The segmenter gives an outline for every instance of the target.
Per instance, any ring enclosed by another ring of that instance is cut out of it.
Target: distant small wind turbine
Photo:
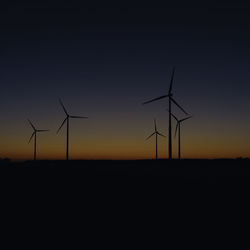
[[[182,122],[191,118],[193,117],[191,116],[190,116],[180,120],[174,115],[171,112],[171,114],[176,121],[177,122],[175,132],[175,136],[176,138],[177,131],[178,129],[178,158],[181,159],[181,139],[180,141],[181,133],[181,124]]]
[[[28,118],[28,121],[33,129],[34,131],[31,136],[28,143],[30,143],[30,142],[32,139],[34,135],[34,160],[36,160],[36,147],[37,149],[36,145],[37,141],[37,137],[35,136],[37,136],[37,132],[45,132],[50,130],[37,130],[30,120]]]
[[[61,100],[60,98],[59,101],[66,115],[66,117],[63,121],[61,125],[57,131],[57,134],[63,126],[66,121],[67,121],[67,126],[66,143],[66,160],[68,160],[69,150],[69,118],[83,119],[87,119],[89,117],[75,116],[69,115],[66,109]]]
[[[154,118],[154,129],[155,127],[154,133],[153,133],[148,137],[146,139],[147,141],[150,137],[151,138],[154,134],[156,138],[156,161],[158,158],[158,135],[163,136],[161,137],[165,137],[166,136],[158,132],[156,124],[156,120]]]
[[[172,102],[178,107],[187,115],[189,114],[173,99],[173,97],[172,88],[175,71],[175,67],[174,66],[172,73],[169,90],[167,95],[164,95],[153,99],[145,102],[142,104],[147,104],[164,98],[168,98],[168,102],[169,108],[168,108],[170,112],[169,113],[169,132],[168,136],[169,140],[169,158],[171,161],[172,157],[172,133],[171,110],[171,106]]]

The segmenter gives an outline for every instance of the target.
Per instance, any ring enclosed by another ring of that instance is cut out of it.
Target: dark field
[[[133,222],[140,220],[147,224],[149,220],[160,222],[165,219],[174,221],[174,225],[178,227],[177,221],[185,221],[190,220],[187,225],[193,224],[195,220],[199,222],[199,228],[204,227],[210,220],[214,222],[218,218],[224,218],[232,223],[232,216],[241,215],[243,210],[248,208],[250,176],[250,159],[228,160],[159,160],[115,161],[90,161],[86,160],[76,161],[31,161],[15,163],[5,160],[1,160],[0,176],[4,205],[15,214],[24,207],[28,211],[41,211],[39,215],[49,213],[48,218],[52,217],[51,213],[62,218],[76,215],[77,222],[80,214],[85,218],[96,218],[100,221],[114,219],[120,225],[120,220]],[[203,222],[206,217],[207,223]]]
[[[56,175],[65,178],[85,179],[90,177],[107,176],[127,176],[161,177],[161,181],[187,183],[206,183],[235,182],[250,183],[250,159],[222,159],[220,160],[171,160],[173,161],[165,160],[138,160],[134,161],[92,160],[74,160],[66,162],[67,161],[39,161],[13,162],[6,160],[1,160],[1,175],[12,176],[10,175],[17,176],[19,175],[24,177],[33,176],[50,178]]]

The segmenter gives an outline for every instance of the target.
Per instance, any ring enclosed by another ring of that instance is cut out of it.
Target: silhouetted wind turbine
[[[172,159],[172,135],[171,118],[171,106],[172,102],[178,107],[187,115],[189,114],[173,99],[173,95],[172,90],[173,82],[175,71],[175,67],[174,67],[172,72],[170,84],[169,90],[167,95],[164,95],[153,99],[145,102],[142,104],[147,104],[164,98],[168,98],[169,110],[169,132],[168,136],[169,140],[169,159]]]
[[[66,115],[66,117],[63,121],[61,125],[57,131],[57,134],[63,126],[66,121],[67,121],[67,127],[66,142],[66,160],[68,160],[69,148],[69,118],[84,119],[88,118],[89,117],[75,116],[69,115],[66,109],[61,100],[60,98],[59,101]]]
[[[36,150],[37,146],[36,148],[37,136],[36,138],[37,132],[45,132],[50,130],[37,130],[34,125],[33,125],[29,119],[28,120],[28,121],[30,124],[34,131],[31,136],[28,143],[30,143],[30,142],[32,139],[34,135],[34,160],[36,160]]]
[[[175,132],[175,136],[176,138],[177,131],[178,129],[178,158],[181,159],[181,139],[180,141],[181,133],[181,124],[182,122],[191,118],[193,117],[191,116],[187,117],[183,119],[179,120],[178,119],[176,116],[171,113],[171,114],[176,121],[177,122]]]
[[[166,137],[164,135],[158,132],[156,124],[156,120],[154,118],[154,124],[155,128],[154,133],[153,133],[148,137],[145,139],[147,140],[153,136],[154,134],[156,138],[156,161],[158,158],[158,135],[163,136],[161,137]]]

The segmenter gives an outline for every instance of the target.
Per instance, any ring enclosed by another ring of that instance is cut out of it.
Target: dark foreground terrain
[[[85,225],[87,220],[91,221],[91,227],[102,224],[101,232],[106,232],[111,220],[115,221],[114,228],[120,235],[118,228],[130,227],[128,231],[136,230],[137,226],[147,228],[150,223],[155,224],[150,230],[160,229],[158,223],[165,227],[170,225],[172,234],[179,231],[184,226],[185,236],[193,225],[203,234],[203,228],[210,228],[206,225],[212,225],[214,231],[220,221],[226,227],[236,221],[244,221],[249,213],[250,160],[246,159],[236,160],[175,160],[171,161],[165,160],[111,161],[30,161],[17,163],[6,160],[1,162],[0,172],[1,202],[6,208],[6,215],[11,210],[11,217],[27,219],[27,214],[34,212],[36,218],[46,221],[48,226],[56,218],[60,221],[59,226],[67,221],[74,224],[79,222],[79,217],[84,219],[79,226]],[[169,234],[164,232],[163,238]],[[71,230],[76,225],[67,228]],[[195,232],[194,236],[196,241],[197,236]],[[145,242],[145,237],[141,240]]]
[[[8,160],[1,160],[1,166],[0,171],[2,176],[18,176],[27,178],[29,176],[36,176],[36,178],[48,178],[52,177],[71,178],[71,181],[75,179],[83,179],[101,176],[127,176],[162,177],[166,182],[175,183],[210,183],[231,182],[250,183],[250,159],[222,159],[220,160],[171,160],[173,161],[165,160],[138,160],[134,161],[90,160],[83,160],[79,161],[75,160],[69,161],[40,161],[12,162]]]

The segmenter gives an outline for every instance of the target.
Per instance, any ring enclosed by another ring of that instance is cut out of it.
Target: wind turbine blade
[[[148,137],[144,140],[147,140],[153,136],[156,132],[153,133]]]
[[[176,116],[171,113],[172,117],[178,122],[179,122]]]
[[[68,113],[60,98],[59,97],[59,101],[66,115],[68,115]]]
[[[70,116],[70,118],[76,118],[87,119],[89,117],[77,116]]]
[[[27,119],[33,129],[36,130],[35,127],[29,119]]]
[[[144,104],[142,105],[146,104],[159,100],[165,98],[169,96],[170,95],[165,95],[158,97],[154,99],[147,101],[141,104]]]
[[[158,132],[157,133],[157,134],[163,137],[167,137],[166,136]]]
[[[170,84],[169,90],[168,94],[170,95],[172,91],[172,87],[174,78],[175,71],[175,67],[174,67],[172,72]]]
[[[35,132],[33,132],[28,142],[28,144],[29,144],[35,134]]]
[[[189,114],[175,101],[171,96],[171,101],[173,101],[175,105],[179,107],[187,116]]]
[[[191,116],[188,117],[181,120],[179,121],[182,122],[191,118],[193,117]]]
[[[66,121],[67,119],[66,117],[57,131],[57,133],[58,133]]]
[[[156,123],[156,119],[154,119],[155,133],[157,130]]]
[[[175,133],[174,137],[176,137],[178,126],[180,126],[179,122],[177,122],[176,126]]]
[[[176,116],[171,113],[172,117],[178,122],[179,122]],[[169,112],[170,112],[168,109],[166,110]]]
[[[37,130],[37,132],[46,132],[50,130],[48,130]]]

